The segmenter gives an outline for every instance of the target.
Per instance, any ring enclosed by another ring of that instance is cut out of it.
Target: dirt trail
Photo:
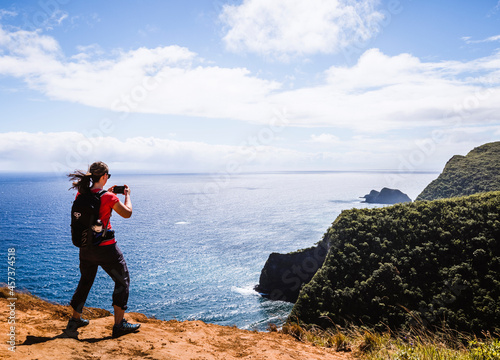
[[[66,337],[62,331],[65,327],[71,313],[69,306],[55,305],[26,294],[15,294],[15,353],[9,350],[9,339],[10,325],[7,320],[11,314],[9,295],[6,288],[0,288],[0,336],[1,340],[0,359],[181,359],[267,359],[271,360],[282,359],[309,360],[322,359],[349,360],[354,359],[350,353],[339,353],[329,349],[319,348],[296,341],[293,337],[283,334],[242,330],[237,328],[204,323],[200,321],[163,321],[147,318],[144,314],[134,313],[125,314],[128,320],[142,324],[139,332],[115,339],[111,338],[113,319],[112,314],[102,309],[85,309],[84,317],[90,320],[90,324],[79,330],[78,340]]]

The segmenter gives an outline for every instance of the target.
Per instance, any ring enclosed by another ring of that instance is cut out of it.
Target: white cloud
[[[78,45],[77,44],[76,48],[79,52],[79,53],[72,56],[71,59],[73,60],[82,61],[87,60],[91,61],[93,59],[91,58],[96,58],[105,56],[105,51],[101,47],[99,44],[92,44],[84,46]]]
[[[0,9],[0,19],[10,16],[10,17],[14,17],[18,15],[17,12],[13,11],[6,10],[4,9]]]
[[[54,18],[55,23],[57,23],[57,25],[61,25],[61,24],[64,20],[68,18],[68,14],[65,12],[59,12],[61,13],[57,13]]]
[[[267,56],[274,56],[286,60],[289,56],[300,55],[309,55],[319,53],[334,53],[352,44],[363,43],[377,34],[384,16],[374,8],[379,4],[379,0],[362,0],[358,1],[340,0],[246,0],[240,5],[225,5],[219,19],[225,24],[228,29],[223,39],[228,49],[235,52],[251,52]]]
[[[52,99],[72,101],[95,107],[130,112],[139,112],[241,119],[269,118],[271,113],[267,108],[257,104],[265,104],[267,94],[280,87],[278,83],[257,78],[244,68],[225,68],[196,65],[203,61],[194,53],[185,48],[177,46],[158,47],[153,49],[141,48],[127,52],[120,52],[115,58],[101,59],[92,59],[92,55],[96,53],[96,47],[86,48],[78,48],[81,52],[70,59],[64,57],[57,42],[52,38],[36,32],[21,31],[9,32],[0,27],[0,47],[4,50],[4,54],[0,55],[0,74],[23,78],[30,87],[41,91]]]
[[[491,42],[495,42],[500,41],[500,35],[496,35],[484,39],[478,40],[470,40],[473,38],[466,36],[468,37],[462,37],[462,40],[466,42],[468,44],[482,43]]]
[[[85,168],[94,161],[101,159],[112,165],[115,169],[123,171],[133,171],[144,170],[156,172],[180,172],[184,171],[201,172],[225,171],[230,163],[232,168],[236,167],[243,171],[266,169],[280,169],[297,164],[300,166],[308,163],[314,155],[283,148],[262,145],[244,146],[213,145],[201,142],[191,142],[151,137],[134,137],[121,140],[111,136],[89,137],[77,132],[33,133],[20,132],[0,133],[0,168],[4,171],[49,171],[65,172]]]
[[[268,145],[240,146],[214,145],[201,142],[190,142],[150,137],[134,137],[121,140],[111,136],[88,137],[76,132],[38,133],[13,132],[0,134],[0,168],[4,171],[18,171],[69,172],[76,169],[84,169],[91,163],[97,160],[103,160],[117,170],[127,172],[141,171],[156,172],[224,172],[232,174],[248,171],[266,171],[308,169],[313,170],[328,170],[351,169],[371,163],[378,165],[393,157],[394,148],[384,141],[386,147],[380,146],[381,140],[361,141],[357,138],[350,142],[344,141],[342,151],[301,151]]]
[[[496,6],[495,5],[495,10],[500,10],[500,2],[499,0]]]
[[[318,85],[281,91],[282,84],[253,75],[246,68],[225,68],[208,65],[194,53],[180,46],[168,46],[151,49],[141,48],[103,58],[96,46],[79,48],[81,52],[70,59],[65,56],[56,40],[39,32],[20,31],[6,31],[0,27],[0,74],[23,79],[31,89],[35,89],[52,99],[67,101],[115,111],[219,118],[251,122],[267,126],[277,111],[286,113],[286,120],[289,126],[346,128],[362,132],[382,132],[392,129],[406,129],[427,126],[451,126],[458,120],[465,125],[497,123],[500,109],[500,53],[466,62],[455,61],[425,62],[410,54],[387,56],[377,49],[367,50],[359,59],[356,65],[348,67],[333,66],[319,76]]]
[[[335,136],[335,135],[323,133],[324,134],[316,135],[311,135],[311,137],[310,141],[314,143],[329,144],[334,144],[339,142],[340,141],[339,137]]]
[[[363,54],[356,65],[352,67],[332,67],[325,72],[325,81],[321,85],[273,94],[270,98],[271,103],[287,107],[290,123],[299,126],[335,126],[370,132],[380,132],[392,129],[412,128],[426,126],[447,126],[458,117],[465,123],[473,123],[498,120],[494,115],[500,108],[500,92],[498,86],[500,82],[500,54],[467,62],[448,62],[426,63],[413,56],[406,54],[390,57],[382,53],[377,49],[370,49]]]
[[[42,29],[45,30],[51,30],[61,25],[63,21],[69,18],[69,16],[67,12],[60,9],[58,5],[55,1],[49,5],[48,1],[45,5],[49,6],[40,6],[39,10],[33,13],[27,13],[23,14],[23,26],[25,29],[32,30]],[[39,1],[37,5],[43,5],[43,1]]]
[[[464,154],[481,144],[495,140],[495,127],[484,127],[480,133],[476,128],[458,127],[446,134],[443,141],[436,142],[430,138],[413,137],[409,138],[362,136],[339,140],[333,149],[330,144],[315,143],[312,150],[302,149],[298,150],[269,145],[241,146],[215,145],[202,142],[192,142],[152,137],[133,137],[122,140],[112,136],[87,137],[83,134],[75,132],[32,133],[24,132],[0,133],[0,170],[5,171],[18,171],[69,172],[76,169],[84,169],[91,163],[97,160],[105,161],[117,171],[128,172],[140,171],[161,173],[170,172],[199,172],[236,174],[236,172],[294,170],[343,170],[366,169],[425,170],[440,170],[451,156],[457,154]],[[318,135],[326,140],[329,136]],[[318,146],[323,146],[323,150],[318,150]]]

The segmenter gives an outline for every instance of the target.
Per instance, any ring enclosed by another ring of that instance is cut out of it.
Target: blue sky
[[[453,154],[465,154],[476,146],[500,139],[500,1],[337,0],[117,1],[42,0],[38,1],[2,1],[0,11],[0,171],[66,171],[83,168],[99,158],[119,171],[172,172],[220,172],[302,170],[440,170]]]

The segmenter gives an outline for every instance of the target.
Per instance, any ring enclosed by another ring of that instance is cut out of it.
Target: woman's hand
[[[127,186],[129,185],[124,185],[124,190],[123,194],[126,195],[130,195],[131,191],[129,187]],[[106,190],[109,192],[115,193],[116,195],[115,191],[115,187],[118,185],[113,185],[113,186]]]
[[[125,202],[123,204],[120,200],[113,206],[113,210],[114,210],[121,216],[125,218],[130,218],[132,214],[132,205],[130,195],[131,189],[127,186],[129,185],[123,185],[125,186],[124,191],[125,198]],[[116,185],[109,189],[113,192],[114,189]]]

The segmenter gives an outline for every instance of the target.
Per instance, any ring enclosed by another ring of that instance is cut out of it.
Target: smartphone
[[[124,194],[125,186],[115,186],[113,192],[116,194]]]

